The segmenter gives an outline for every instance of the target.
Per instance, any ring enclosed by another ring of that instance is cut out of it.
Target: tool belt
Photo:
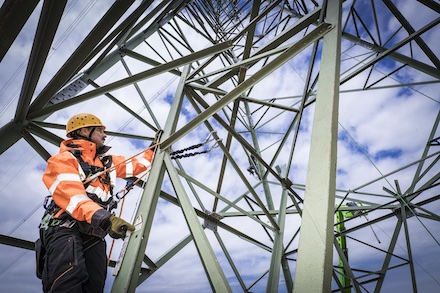
[[[53,218],[47,219],[43,218],[42,224],[40,224],[39,228],[44,230],[50,227],[56,227],[71,228],[76,225],[78,231],[84,234],[94,236],[99,238],[103,238],[107,235],[107,231],[104,230],[98,227],[99,228],[92,227],[92,225],[84,221],[78,221],[74,219],[66,213],[63,213],[60,218]]]
[[[46,210],[41,221],[39,226],[40,230],[45,230],[51,227],[56,227],[71,228],[76,225],[79,231],[84,234],[94,236],[100,238],[104,238],[108,232],[98,227],[92,227],[92,225],[84,221],[79,221],[70,216],[67,212],[63,212],[59,217],[55,218],[55,215],[59,212],[60,208],[50,198],[50,196],[46,197],[45,206]],[[50,200],[52,201],[48,204],[46,203]]]

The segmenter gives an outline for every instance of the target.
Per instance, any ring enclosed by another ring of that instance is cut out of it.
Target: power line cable
[[[41,208],[44,202],[44,200],[43,200],[30,212],[15,226],[11,229],[7,235],[9,236],[14,232],[26,221],[38,210]]]
[[[26,250],[24,251],[10,263],[4,268],[0,271],[0,276],[4,273],[16,263],[28,252],[30,251]]]
[[[20,170],[18,170],[6,184],[3,184],[2,189],[1,187],[0,192],[4,190],[9,184],[10,183],[15,179],[17,175],[21,173],[26,166],[36,157],[36,153],[27,163],[22,166]],[[8,174],[8,172],[12,167],[13,166],[15,166],[15,163],[23,157],[23,155],[31,148],[28,148],[28,149],[24,151],[22,155],[18,157],[14,163],[11,166],[8,170],[8,171],[5,172],[5,174]]]
[[[52,47],[52,49],[48,56],[47,60],[50,60],[55,51],[60,47],[73,31],[77,27],[81,21],[90,11],[97,2],[97,0],[91,0],[81,12],[67,28],[65,32],[57,40]],[[16,81],[18,76],[25,68],[28,62],[30,55],[30,53],[23,61],[21,64],[10,77],[6,83],[5,83],[0,91],[0,96],[2,96],[11,85]],[[21,89],[18,85],[17,88],[7,101],[0,112],[0,116],[3,116],[13,103],[18,99]],[[73,8],[77,1],[77,0],[70,5],[66,10],[66,13],[62,17],[60,21],[68,15]]]
[[[416,264],[428,275],[440,286],[440,282],[420,264],[413,258],[413,262]],[[376,226],[389,238],[391,239],[391,236],[386,233],[381,227],[376,224],[373,224]],[[396,245],[403,251],[406,253],[409,253],[399,244],[396,240]]]
[[[394,187],[388,180],[376,165],[366,152],[360,146],[357,142],[349,133],[339,121],[338,123],[345,132],[355,144],[357,147],[369,161],[379,173],[385,181],[389,184],[390,188],[394,191],[394,193],[398,198],[404,205],[415,217],[425,229],[428,233],[440,247],[440,243],[435,237],[432,233],[420,219],[414,211],[402,197],[402,196]]]

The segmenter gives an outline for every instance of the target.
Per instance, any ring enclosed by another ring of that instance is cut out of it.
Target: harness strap
[[[87,162],[85,162],[81,155],[82,154],[81,150],[70,150],[69,152],[76,158],[87,178],[99,172],[103,171],[107,168],[111,167],[112,161],[112,157],[110,156],[105,156],[101,158],[100,159],[103,164],[104,167],[100,167],[91,165]],[[105,176],[103,183],[110,185],[110,192],[112,196],[112,188],[110,179],[110,175],[106,171]],[[88,182],[83,184],[86,189],[89,186],[90,182]]]
[[[46,197],[43,205],[46,211],[40,224],[40,228],[45,228],[59,226],[69,228],[71,228],[77,221],[70,217],[54,218],[55,215],[60,209],[55,203],[52,199],[51,195]],[[87,178],[99,172],[101,172],[108,168],[110,168],[112,164],[112,156],[105,156],[100,159],[104,167],[100,167],[91,165],[82,158],[81,155],[82,154],[81,150],[74,149],[69,151],[77,160],[86,177]],[[105,178],[100,178],[104,184],[108,185],[110,189],[110,193],[111,197],[107,204],[103,202],[95,195],[87,192],[88,197],[98,204],[104,208],[108,208],[110,206],[116,208],[116,205],[114,204],[112,199],[113,195],[113,187],[111,184],[110,174],[107,172],[105,172]],[[91,181],[83,183],[85,189],[90,185]],[[71,144],[70,147],[78,147],[75,145]]]

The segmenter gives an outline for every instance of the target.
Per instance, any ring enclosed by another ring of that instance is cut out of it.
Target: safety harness
[[[49,227],[53,227],[58,226],[70,228],[78,222],[66,213],[61,214],[59,218],[55,218],[55,215],[59,212],[60,208],[52,199],[52,195],[48,195],[45,199],[43,205],[45,212],[39,226],[40,229],[46,229]],[[89,164],[81,158],[82,150],[74,149],[69,151],[77,160],[87,179],[88,178],[111,167],[112,163],[112,156],[102,156],[100,159],[104,167],[94,166]],[[109,172],[103,172],[104,177],[100,176],[98,177],[101,182],[108,185],[110,188],[110,199],[104,203],[96,194],[87,192],[88,197],[105,209],[111,211],[117,207],[117,201],[114,200],[113,195],[113,186],[112,186]],[[91,181],[85,181],[84,186],[85,190],[90,185]],[[72,144],[67,145],[72,148],[76,148],[79,146]]]
[[[98,239],[92,239],[88,240],[88,243],[84,243],[84,247],[83,251],[86,251],[101,241],[101,239],[108,233],[102,229],[95,229],[90,225],[84,222],[77,221],[66,212],[62,213],[57,219],[55,216],[61,209],[52,198],[52,194],[45,197],[43,205],[45,212],[39,225],[40,233],[40,238],[35,242],[36,260],[36,276],[41,279],[43,272],[46,250],[41,239],[43,234],[42,232],[50,227],[60,227],[71,228],[76,224],[80,232],[98,237]],[[104,171],[111,167],[112,163],[112,156],[103,156],[100,159],[104,167],[93,166],[83,160],[81,156],[81,150],[74,149],[69,151],[77,160],[87,179],[96,174]],[[104,172],[104,177],[100,176],[98,177],[104,184],[108,184],[110,187],[110,199],[106,202],[102,202],[96,194],[87,193],[88,197],[101,206],[109,211],[117,208],[117,204],[120,198],[117,193],[115,196],[118,199],[113,198],[113,189],[109,172]],[[132,189],[133,180],[128,182],[123,197]],[[84,188],[86,189],[90,185],[91,181],[84,180]],[[70,144],[69,147],[76,147],[78,146]],[[99,153],[106,153],[105,149]]]
[[[133,187],[139,180],[128,180],[127,184],[124,189],[114,195],[109,172],[107,172],[112,166],[112,156],[105,156],[98,158],[101,160],[103,167],[95,166],[89,164],[81,157],[82,151],[76,148],[80,146],[70,143],[72,144],[66,145],[72,149],[68,151],[76,158],[85,175],[85,179],[83,180],[84,188],[87,189],[91,182],[96,179],[109,186],[110,199],[104,202],[96,194],[87,192],[88,197],[105,209],[109,211],[116,209],[118,203]],[[41,229],[46,229],[53,226],[72,227],[77,221],[73,219],[69,214],[63,213],[59,218],[54,218],[60,209],[52,199],[51,194],[45,198],[44,204],[45,212],[39,227]],[[209,152],[218,146],[218,144],[221,139],[215,139],[214,131],[209,134],[206,140],[198,144],[179,150],[170,153],[171,159],[177,159],[186,158]],[[199,148],[207,144],[212,141],[214,141],[213,145],[207,149],[197,152],[188,152]],[[108,147],[104,146],[103,149],[97,150],[97,154],[104,154],[108,151]],[[156,142],[162,132],[158,131],[155,140]],[[123,192],[122,196],[119,195]]]

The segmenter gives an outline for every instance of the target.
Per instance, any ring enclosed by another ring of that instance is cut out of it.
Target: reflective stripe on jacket
[[[110,185],[103,182],[105,178],[104,174],[92,181],[88,186],[86,191],[82,182],[85,178],[85,174],[78,162],[77,158],[69,150],[80,150],[82,159],[92,166],[103,167],[102,163],[96,155],[96,147],[95,143],[85,140],[74,140],[70,139],[62,142],[60,146],[60,152],[49,159],[47,163],[47,167],[43,175],[43,181],[50,192],[54,201],[62,209],[57,213],[56,217],[60,215],[65,211],[75,219],[79,221],[85,221],[91,225],[93,213],[103,208],[88,197],[87,192],[92,193],[96,194],[101,201],[105,202],[111,198]],[[112,159],[112,166],[116,166],[115,170],[110,173],[111,184],[114,184],[116,177],[123,178],[135,176],[147,170],[150,166],[154,152],[148,149],[139,160],[134,158],[124,163],[126,157],[111,155]],[[78,147],[73,148],[68,146],[73,144]]]

